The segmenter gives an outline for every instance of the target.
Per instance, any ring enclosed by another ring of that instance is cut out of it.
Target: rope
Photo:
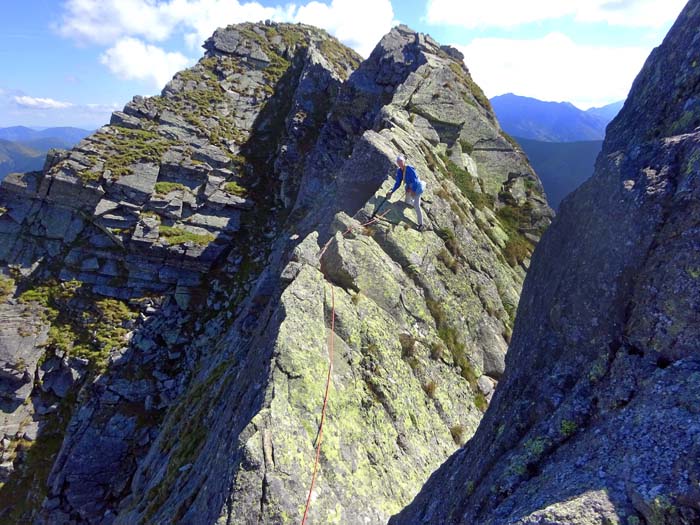
[[[323,405],[321,415],[321,419],[317,443],[315,459],[311,484],[310,486],[303,518],[301,524],[305,525],[310,506],[310,502],[316,478],[317,473],[323,434],[323,429],[325,418],[330,385],[334,347],[334,323],[335,317],[334,294],[334,288],[331,284],[331,296],[332,300],[331,315],[331,332],[329,338],[329,364]]]
[[[359,225],[359,227],[365,227],[377,222],[385,217],[391,210],[387,210],[387,211],[372,218],[368,221]],[[335,239],[334,235],[326,242],[318,256],[319,261],[325,253],[325,252],[330,245]],[[353,226],[351,224],[342,234],[343,238],[344,237],[353,230]]]
[[[310,508],[311,498],[317,475],[325,419],[330,387],[333,362],[334,346],[334,331],[335,315],[334,288],[331,283],[331,327],[329,339],[329,363],[320,423],[319,428],[312,478],[307,498],[301,525],[306,525],[308,514]],[[390,210],[388,210],[382,214],[376,216],[367,221],[358,227],[366,227],[378,221],[388,214]],[[332,236],[323,247],[318,256],[319,262],[336,236]],[[344,237],[353,230],[352,224],[341,234]]]

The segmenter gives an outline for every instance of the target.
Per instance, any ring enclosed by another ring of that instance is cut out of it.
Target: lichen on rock
[[[12,306],[17,284],[19,303],[35,307],[49,351],[44,365],[28,361],[27,373],[40,369],[41,384],[26,380],[21,395],[35,405],[35,419],[45,425],[58,397],[64,401],[52,433],[37,436],[64,438],[42,461],[52,468],[31,478],[38,497],[15,515],[37,523],[282,523],[300,520],[310,480],[332,339],[335,351],[317,484],[312,495],[311,520],[332,523],[383,523],[410,502],[432,471],[473,435],[501,377],[521,287],[533,247],[552,216],[538,180],[521,152],[504,137],[487,102],[456,51],[402,25],[390,31],[365,61],[326,33],[311,26],[267,23],[221,27],[205,44],[205,55],[196,65],[175,75],[158,97],[136,97],[103,128],[68,152],[52,155],[42,172],[6,178],[0,192],[0,259],[18,275],[15,284],[1,288]],[[427,185],[422,204],[428,231],[417,231],[415,212],[394,198],[374,213],[393,183],[396,154],[405,154]],[[17,476],[13,488],[29,478]]]
[[[700,130],[692,108],[696,107],[699,71],[694,62],[699,52],[700,1],[690,0],[661,45],[653,51],[635,81],[623,109],[609,127],[593,177],[563,201],[560,212],[534,251],[523,289],[503,377],[475,436],[437,470],[413,502],[391,519],[390,523],[526,524],[648,523],[687,524],[700,521],[698,451],[698,326],[698,219]]]

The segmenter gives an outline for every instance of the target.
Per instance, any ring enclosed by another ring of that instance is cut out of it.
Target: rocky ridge
[[[313,27],[265,23],[220,28],[205,44],[207,53],[197,66],[176,75],[160,97],[136,98],[104,128],[69,152],[53,154],[42,171],[4,181],[1,193],[3,247],[6,315],[34,315],[37,327],[23,335],[3,322],[11,384],[1,386],[28,410],[2,409],[14,417],[2,455],[10,463],[0,493],[25,495],[26,505],[3,510],[2,519],[32,519],[40,523],[127,523],[142,522],[233,523],[298,521],[308,487],[325,376],[332,292],[335,300],[335,357],[331,398],[311,519],[318,522],[381,523],[411,500],[430,472],[473,433],[503,371],[505,351],[530,254],[551,216],[540,184],[522,154],[500,130],[486,98],[471,79],[459,53],[403,26],[393,29],[361,65],[351,51]],[[417,233],[410,210],[391,202],[379,223],[362,228],[392,184],[393,158],[401,151],[428,182],[424,209],[433,231]],[[20,431],[29,420],[36,433],[25,437]],[[332,240],[321,259],[319,246]]]
[[[619,116],[611,124],[593,177],[562,203],[561,211],[537,246],[524,287],[504,376],[476,435],[434,474],[412,504],[392,519],[390,523],[530,524],[690,524],[700,522],[700,363],[698,352],[700,269],[700,113],[698,102],[700,79],[700,1],[690,0],[661,45],[653,51],[641,71]]]
[[[191,297],[200,302],[206,297],[201,277],[222,265],[232,278],[226,294],[244,296],[253,274],[264,258],[264,245],[252,244],[247,236],[267,234],[275,221],[275,197],[269,198],[265,171],[276,148],[262,142],[293,134],[299,138],[315,133],[317,121],[325,116],[326,107],[293,95],[295,90],[315,91],[318,98],[332,100],[341,83],[357,65],[360,58],[316,28],[247,24],[235,30],[216,32],[206,44],[207,54],[196,66],[175,76],[159,97],[136,97],[103,128],[69,152],[56,152],[48,157],[44,171],[16,176],[4,182],[1,194],[2,256],[7,265],[3,299],[16,296],[5,306],[9,320],[34,315],[38,329],[18,332],[16,324],[2,323],[5,344],[4,367],[15,378],[5,389],[19,400],[20,410],[5,409],[4,431],[10,442],[2,453],[10,478],[18,445],[32,444],[22,436],[36,439],[45,409],[57,414],[62,404],[74,406],[76,400],[55,396],[23,403],[37,380],[44,385],[43,369],[36,366],[44,353],[57,356],[62,367],[84,380],[88,367],[96,374],[125,361],[132,363],[118,374],[117,387],[99,401],[108,412],[120,398],[140,403],[142,420],[177,397],[186,382],[185,338],[179,335]],[[307,109],[304,119],[285,114],[291,99]],[[145,354],[131,360],[126,337]],[[39,443],[49,457],[57,452],[58,443]],[[149,381],[134,382],[133,374],[146,369]],[[89,499],[94,486],[87,482],[82,492]],[[243,157],[245,147],[258,154],[249,160]],[[176,300],[176,305],[163,304],[163,294]],[[126,429],[121,442],[135,441]],[[63,428],[71,410],[64,411]],[[19,431],[29,424],[30,432]]]

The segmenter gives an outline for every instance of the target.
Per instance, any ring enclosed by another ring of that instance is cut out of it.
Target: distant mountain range
[[[587,140],[603,140],[606,126],[619,111],[623,104],[623,100],[600,108],[594,108],[584,111],[579,109],[569,102],[545,102],[537,99],[510,94],[506,94],[490,99],[491,103],[502,127],[508,134],[534,140],[550,142],[571,142]]]
[[[9,173],[15,171],[21,172],[34,170],[41,167],[46,153],[35,149],[23,144],[4,140],[0,140],[0,179]]]
[[[93,131],[70,127],[57,127],[38,130],[22,126],[0,128],[0,181],[9,173],[38,170],[42,168],[46,154],[50,148],[70,148],[82,139],[92,133]]]
[[[509,94],[492,98],[491,102],[502,129],[512,136],[522,147],[543,184],[551,208],[557,209],[562,199],[592,175],[597,156],[601,149],[606,126],[617,114],[625,101],[618,102],[599,108],[592,108],[584,111],[567,102],[545,102],[532,98]]]
[[[592,175],[596,159],[602,147],[602,140],[555,143],[539,141],[518,137],[514,138],[522,148],[543,184],[549,205],[556,210],[562,199]]]
[[[493,97],[491,102],[502,128],[516,139],[528,156],[532,165],[542,181],[550,206],[557,209],[561,200],[590,176],[605,133],[605,128],[622,107],[622,101],[599,108],[594,108],[584,111],[567,102],[547,102],[511,94]],[[22,126],[0,128],[0,180],[9,173],[30,171],[41,169],[47,151],[51,148],[70,148],[93,131],[70,127],[55,127],[38,130]]]
[[[48,139],[64,141],[70,144],[75,144],[83,138],[92,133],[92,131],[73,127],[52,127],[41,129],[35,129],[22,126],[14,126],[12,127],[0,128],[0,139],[15,142],[25,142],[43,139]]]

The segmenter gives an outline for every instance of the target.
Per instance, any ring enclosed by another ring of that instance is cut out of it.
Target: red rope
[[[305,525],[310,507],[311,498],[317,475],[325,419],[330,387],[334,348],[334,323],[335,319],[334,288],[331,283],[331,296],[332,300],[331,313],[331,331],[329,339],[329,364],[324,397],[320,424],[313,471],[311,483],[302,520],[300,525]],[[366,227],[383,218],[390,211],[388,210],[381,214],[360,225],[359,227]],[[318,257],[320,260],[335,237],[331,237],[323,247]],[[353,230],[353,226],[349,226],[342,234],[343,237]]]
[[[325,392],[321,416],[317,446],[312,478],[305,509],[301,525],[305,525],[310,506],[310,502],[316,478],[320,454],[323,432],[323,428],[324,424],[329,393],[333,360],[334,346],[334,323],[335,317],[334,294],[334,288],[331,283],[331,295],[332,299],[331,316],[331,331],[329,339],[329,364]]]
[[[384,216],[388,214],[390,210],[388,210],[382,214],[378,215],[366,222],[359,225],[359,227],[365,227],[370,225],[384,218]],[[336,237],[331,237],[326,243],[323,247],[318,256],[319,260],[322,258],[325,252],[331,243]],[[353,226],[351,224],[342,234],[343,237],[349,233],[353,230]]]

